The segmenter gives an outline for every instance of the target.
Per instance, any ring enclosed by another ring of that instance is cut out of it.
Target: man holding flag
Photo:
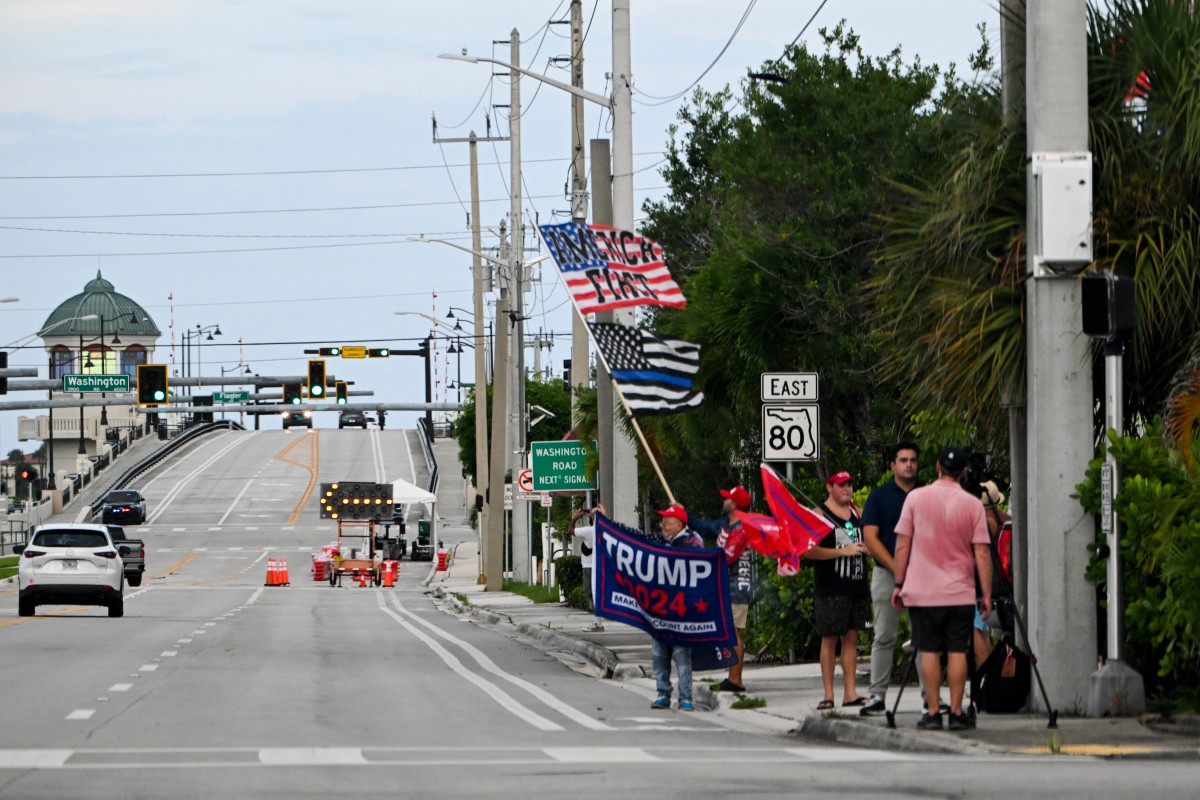
[[[671,662],[675,662],[679,687],[679,711],[694,711],[692,676],[692,648],[669,643],[656,636],[652,640],[652,664],[658,697],[651,703],[653,709],[669,709],[672,690],[670,678]],[[687,528],[688,513],[682,506],[676,504],[657,512],[662,517],[661,528],[663,538],[669,547],[703,548],[703,541],[699,535]]]
[[[737,512],[747,512],[751,504],[751,496],[745,488],[739,485],[727,490],[721,490],[723,516],[715,521],[704,520],[688,512],[688,526],[706,539],[714,539],[717,546],[725,552],[729,567],[730,585],[729,589],[734,625],[737,631],[737,644],[734,650],[737,661],[729,667],[728,677],[719,684],[719,690],[740,693],[745,692],[742,675],[744,663],[744,643],[743,632],[748,622],[748,606],[752,591],[753,551],[748,546],[747,532]]]

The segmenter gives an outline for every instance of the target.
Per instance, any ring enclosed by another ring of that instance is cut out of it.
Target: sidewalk
[[[759,698],[767,703],[759,709],[732,709],[737,696],[711,690],[726,674],[722,672],[696,673],[694,694],[698,707],[769,730],[826,742],[890,750],[975,755],[1010,753],[1087,755],[1154,758],[1200,758],[1200,717],[1165,720],[1155,717],[1094,719],[1074,715],[1079,710],[1060,708],[1056,730],[1049,730],[1046,714],[979,715],[977,729],[965,732],[919,731],[915,726],[921,714],[922,697],[914,681],[903,693],[893,729],[887,727],[886,717],[860,717],[855,709],[818,712],[815,707],[824,698],[818,664],[764,665],[745,664],[746,697]],[[567,660],[577,660],[577,668],[600,677],[624,681],[650,699],[655,695],[650,663],[650,637],[636,628],[606,620],[604,632],[585,632],[593,615],[559,604],[536,604],[519,595],[505,592],[487,593],[477,584],[478,570],[477,547],[472,541],[456,546],[447,572],[432,572],[428,584],[456,610],[486,624],[514,626],[519,634],[535,639]],[[894,704],[899,686],[889,692],[888,705]]]

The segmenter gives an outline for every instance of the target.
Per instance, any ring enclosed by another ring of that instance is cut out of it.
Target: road
[[[973,759],[839,748],[745,725],[736,716],[653,711],[637,687],[579,674],[534,644],[448,614],[421,588],[430,565],[402,561],[400,584],[394,589],[331,586],[310,580],[310,555],[336,535],[332,523],[318,519],[315,484],[336,480],[425,482],[428,473],[413,431],[241,431],[216,434],[174,457],[140,483],[151,508],[149,523],[132,531],[147,544],[148,578],[140,589],[126,589],[126,617],[108,620],[102,608],[42,607],[37,618],[18,618],[15,591],[0,592],[0,798],[379,797],[547,797],[580,796],[729,797],[987,796],[1040,795],[1060,797],[1125,796],[1152,790],[1156,797],[1194,796],[1192,765],[1045,757]],[[267,558],[287,558],[291,586],[264,586]],[[443,531],[448,543],[472,533],[451,525]],[[427,511],[414,506],[409,520]]]

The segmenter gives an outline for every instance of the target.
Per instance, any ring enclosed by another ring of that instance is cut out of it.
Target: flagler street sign
[[[815,404],[788,404],[766,404],[762,406],[763,415],[762,436],[764,461],[817,461],[820,457],[819,405]]]
[[[214,402],[219,403],[245,403],[249,401],[249,391],[230,391],[228,392],[215,392],[213,396]]]
[[[583,443],[576,441],[531,442],[532,492],[587,490],[596,488],[593,479],[589,479],[585,467],[585,460],[589,450]],[[591,448],[595,448],[594,441]]]
[[[131,391],[130,376],[123,374],[112,375],[92,374],[71,374],[62,376],[63,382],[63,391],[70,393],[110,392],[127,393]]]

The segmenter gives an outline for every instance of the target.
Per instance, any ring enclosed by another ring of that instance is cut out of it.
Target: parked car
[[[101,523],[106,524],[143,524],[147,518],[147,509],[145,499],[138,490],[123,489],[109,492],[103,502]]]
[[[368,419],[365,413],[361,411],[346,410],[340,412],[339,416],[338,425],[339,429],[347,427],[359,427],[363,429],[367,429]]]
[[[128,539],[123,527],[119,525],[106,525],[114,543],[122,555],[124,577],[129,586],[136,587],[141,585],[145,567],[145,553],[144,542],[139,539]],[[128,548],[128,555],[121,549]]]
[[[281,413],[282,419],[282,427],[287,430],[290,427],[306,427],[310,429],[313,427],[311,410],[298,410],[296,411],[286,411]]]
[[[33,616],[38,605],[57,604],[87,604],[107,607],[109,617],[123,617],[124,555],[129,555],[129,547],[115,545],[107,528],[103,525],[58,523],[38,526],[27,544],[14,546],[13,551],[21,556],[18,563],[18,614],[23,617]]]

